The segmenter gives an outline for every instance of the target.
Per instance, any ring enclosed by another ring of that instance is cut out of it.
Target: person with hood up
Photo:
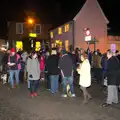
[[[40,76],[40,70],[39,65],[40,67],[39,62],[37,57],[37,53],[33,51],[31,55],[28,59],[27,61],[27,65],[28,79],[30,83],[30,89],[29,87],[30,92],[30,96],[33,97],[39,96],[37,94],[37,92],[36,94],[38,88]]]
[[[67,51],[63,50],[62,51],[62,56],[59,61],[59,67],[61,71],[62,78],[63,88],[63,93],[62,97],[67,97],[67,84],[69,84],[71,93],[71,97],[75,97],[73,86],[73,63],[71,58],[68,54]]]

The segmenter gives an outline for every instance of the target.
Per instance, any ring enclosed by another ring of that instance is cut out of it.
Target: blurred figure
[[[29,87],[30,95],[31,97],[35,97],[38,96],[37,93],[36,94],[38,88],[40,76],[40,70],[39,65],[40,67],[36,52],[33,51],[31,56],[29,57],[27,61],[27,65],[28,79],[29,83],[28,84],[30,83],[30,89]]]
[[[28,56],[29,56],[27,52],[25,50],[22,55],[21,53],[22,60],[22,64],[24,69],[23,70],[24,74],[23,72],[24,79],[23,77],[24,80],[22,81],[26,81],[27,79],[27,72],[26,67]]]
[[[58,66],[59,61],[59,57],[58,57],[56,49],[52,49],[51,55],[48,57],[46,65],[47,67],[49,77],[50,83],[50,87],[51,85],[50,89],[53,95],[54,94],[58,91],[58,84],[59,76],[60,72]]]
[[[40,57],[40,72],[41,70],[40,75],[40,80],[43,81],[44,81],[45,77],[44,73],[45,67],[45,60],[43,52]]]
[[[80,64],[80,68],[77,69],[77,70],[80,75],[79,84],[84,96],[84,101],[83,102],[84,104],[88,102],[88,100],[92,98],[90,94],[88,92],[86,88],[91,86],[91,69],[90,64],[88,59],[88,55],[84,53],[85,54],[81,54],[81,59],[82,63]]]
[[[46,84],[47,90],[50,90],[50,83],[48,71],[47,66],[47,61],[50,55],[50,53],[48,52],[46,52],[45,59],[45,74]]]
[[[97,80],[96,82],[99,83],[101,83],[102,77],[102,72],[101,59],[102,58],[100,53],[96,51],[95,52],[93,55],[93,67],[94,75]]]

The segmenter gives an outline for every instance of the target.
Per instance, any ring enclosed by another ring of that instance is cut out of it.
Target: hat
[[[15,52],[15,48],[13,48],[9,51],[14,52]]]

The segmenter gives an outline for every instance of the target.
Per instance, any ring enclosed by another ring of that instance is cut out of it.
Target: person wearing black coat
[[[59,79],[60,71],[58,67],[59,61],[59,55],[58,57],[56,49],[52,49],[51,55],[49,56],[46,63],[46,67],[48,72],[50,83],[50,87],[51,85],[50,89],[52,94],[55,94],[58,90],[58,86],[59,82],[58,84]]]
[[[107,98],[107,100],[105,104],[102,105],[105,107],[112,104],[113,103],[118,103],[118,89],[117,87],[120,83],[120,79],[119,81],[120,75],[118,74],[120,74],[119,59],[118,61],[117,57],[113,56],[112,50],[111,52],[110,49],[107,53],[108,60],[107,61],[107,85],[108,91],[107,95],[108,93]]]

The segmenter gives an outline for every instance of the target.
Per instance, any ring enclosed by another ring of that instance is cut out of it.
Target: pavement
[[[20,85],[20,87],[21,88],[9,90],[9,85],[5,84],[7,85],[0,84],[0,120],[119,120],[120,118],[120,104],[115,105],[107,108],[102,108],[101,105],[105,99],[105,94],[101,90],[101,86],[97,84],[93,83],[91,87],[88,89],[90,92],[93,98],[88,104],[84,105],[82,104],[83,98],[82,93],[78,87],[75,88],[77,98],[61,98],[60,95],[61,93],[59,92],[55,95],[53,95],[48,91],[45,88],[44,84],[40,84],[40,88],[38,91],[39,96],[35,98],[32,98],[28,96],[27,84]]]

